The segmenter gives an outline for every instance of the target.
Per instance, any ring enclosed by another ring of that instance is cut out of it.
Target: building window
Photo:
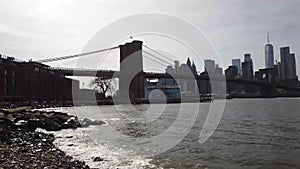
[[[40,69],[37,67],[35,67],[34,71],[37,72],[39,72]]]
[[[7,74],[7,70],[5,68],[4,73],[6,77]]]
[[[13,77],[15,77],[15,71],[13,71],[12,74]]]

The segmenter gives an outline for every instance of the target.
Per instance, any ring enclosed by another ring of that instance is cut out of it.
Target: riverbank
[[[66,155],[63,151],[57,148],[53,143],[55,137],[51,134],[47,134],[35,131],[38,127],[48,131],[58,131],[62,129],[75,129],[81,126],[76,117],[68,115],[64,113],[53,112],[33,111],[28,110],[24,109],[17,109],[10,111],[0,110],[0,168],[90,168],[84,162],[75,160],[71,157]]]

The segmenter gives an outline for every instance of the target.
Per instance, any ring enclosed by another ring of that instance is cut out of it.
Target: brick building
[[[75,90],[79,88],[79,81],[74,80],[59,76],[49,69],[50,66],[35,62],[23,62],[17,61],[11,57],[5,57],[0,54],[0,101],[40,101],[72,101],[72,85]]]

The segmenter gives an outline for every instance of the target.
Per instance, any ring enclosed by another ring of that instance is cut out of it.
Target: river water
[[[205,122],[211,103],[198,103],[138,105],[99,106],[88,106],[72,108],[59,108],[54,110],[70,113],[79,117],[105,121],[107,125],[95,126],[73,130],[65,130],[55,133],[57,138],[55,144],[67,153],[80,160],[85,160],[91,167],[102,168],[178,168],[182,169],[195,168],[207,168],[211,169],[228,168],[243,168],[250,169],[262,168],[279,169],[300,168],[300,98],[276,98],[274,99],[238,99],[226,100],[224,111],[215,131],[205,142],[199,142],[199,136]],[[96,156],[103,158],[103,162],[92,162]],[[167,131],[173,134],[162,135]],[[195,116],[195,107],[199,108]],[[173,123],[180,124],[174,127]]]

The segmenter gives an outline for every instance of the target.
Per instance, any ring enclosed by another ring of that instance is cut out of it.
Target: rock
[[[67,120],[71,117],[65,113],[55,112],[51,112],[52,115],[47,117],[52,117],[50,118],[55,119],[55,121],[62,123],[67,122]]]
[[[100,120],[91,120],[87,118],[85,118],[80,122],[82,127],[87,127],[91,125],[102,125],[106,123]]]
[[[23,108],[19,109],[15,109],[14,111],[9,112],[4,110],[0,110],[0,128],[5,128],[9,126],[14,128],[30,130],[30,131],[34,131],[38,128],[40,128],[44,129],[48,131],[57,131],[62,129],[66,129],[70,128],[75,129],[81,126],[77,118],[78,117],[70,116],[65,113],[53,112],[33,111],[29,111]]]
[[[4,112],[0,112],[0,119],[4,118],[5,116]]]
[[[77,127],[81,127],[81,124],[79,123],[77,118],[73,116],[71,117],[67,120],[67,121],[62,124],[63,126],[63,128],[69,128],[76,129]]]
[[[10,139],[10,132],[12,124],[12,122],[10,120],[6,119],[0,119],[0,142],[8,142],[12,141]]]
[[[48,131],[58,131],[62,129],[62,128],[61,124],[60,124],[52,119],[47,118],[45,122],[45,126],[43,126],[44,129]]]
[[[27,121],[25,120],[19,120],[13,125],[19,126],[23,126],[27,125]]]
[[[7,114],[5,118],[11,121],[12,122],[16,119],[11,113],[9,114]]]
[[[53,144],[53,140],[54,136],[38,132],[36,132],[16,128],[12,130],[6,130],[10,133],[11,143],[4,142],[0,142],[0,168],[53,168],[79,168],[88,169],[89,167],[83,162],[76,160],[69,156],[68,156],[62,151],[56,148]],[[39,143],[43,142],[43,144]]]
[[[43,127],[45,124],[42,120],[38,119],[29,119],[31,120],[27,120],[29,121],[27,122],[29,130],[34,131],[38,128],[45,128]]]
[[[104,161],[104,159],[100,157],[95,157],[93,161],[95,162],[99,162]]]
[[[1,129],[5,129],[12,125],[12,121],[11,121],[8,119],[2,118],[4,119],[0,119],[0,127]]]

